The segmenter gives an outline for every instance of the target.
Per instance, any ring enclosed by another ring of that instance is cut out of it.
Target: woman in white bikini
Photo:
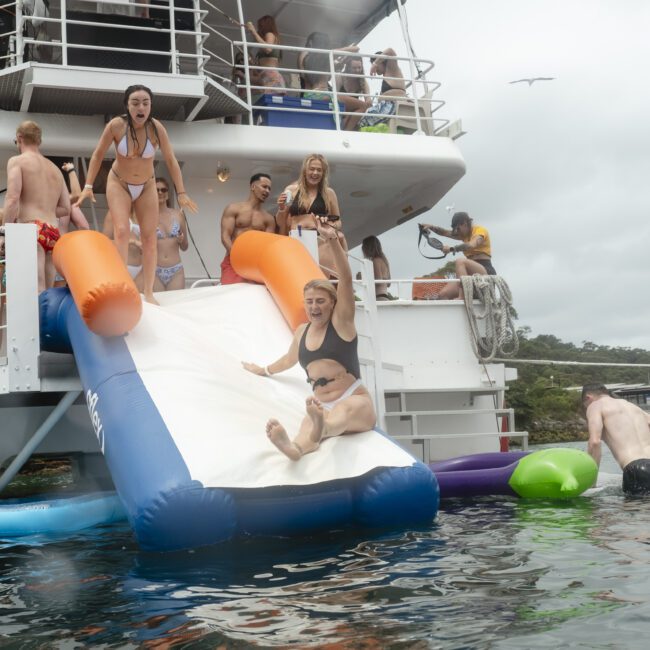
[[[175,157],[167,132],[161,122],[151,117],[153,93],[143,85],[134,85],[126,89],[124,97],[126,113],[109,121],[91,158],[85,185],[75,205],[79,206],[89,197],[94,203],[93,185],[101,166],[102,161],[112,142],[115,146],[116,158],[107,177],[106,190],[108,206],[113,219],[115,244],[126,264],[130,233],[129,216],[133,207],[139,224],[143,258],[143,292],[146,301],[157,304],[153,294],[156,269],[158,205],[154,176],[154,159],[156,148],[160,148],[175,186],[179,205],[193,212],[197,212],[197,206],[185,192],[180,167]]]
[[[307,381],[313,386],[313,395],[306,399],[306,415],[293,441],[277,419],[269,419],[266,428],[266,434],[273,444],[290,459],[296,461],[306,454],[317,450],[324,439],[348,433],[362,432],[373,428],[376,422],[376,415],[370,394],[360,380],[360,366],[357,351],[357,334],[354,323],[355,305],[351,270],[336,230],[322,217],[316,220],[319,235],[326,240],[339,271],[339,280],[336,288],[328,280],[312,280],[304,287],[304,300],[308,323],[297,328],[288,352],[279,359],[264,367],[251,363],[243,362],[244,369],[257,375],[270,377],[300,363],[307,373]]]

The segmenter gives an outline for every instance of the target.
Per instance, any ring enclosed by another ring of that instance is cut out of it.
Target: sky
[[[650,88],[647,72],[650,55],[650,0],[409,0],[405,5],[413,47],[418,57],[435,61],[435,67],[428,77],[443,83],[436,95],[447,103],[438,113],[452,121],[460,118],[466,134],[456,141],[466,161],[467,173],[439,204],[416,220],[449,227],[448,205],[466,212],[491,233],[494,266],[509,284],[521,326],[530,326],[533,335],[550,334],[579,345],[586,340],[602,345],[650,349],[650,136]],[[413,256],[414,224],[409,222],[380,236],[394,278],[408,278],[434,270],[437,263]],[[364,53],[393,46],[399,55],[407,54],[395,14],[360,44]],[[556,77],[555,81],[511,84],[511,80],[539,76]]]

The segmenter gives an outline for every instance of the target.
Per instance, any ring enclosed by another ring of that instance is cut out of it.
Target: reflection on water
[[[470,648],[571,646],[586,647],[644,647],[643,622],[650,613],[648,553],[650,522],[650,501],[626,499],[618,488],[564,503],[502,499],[447,502],[434,525],[419,530],[324,535],[317,538],[246,540],[213,548],[173,554],[151,554],[138,551],[126,526],[115,526],[65,539],[6,542],[1,550],[0,607],[2,643],[18,647],[85,646],[119,647],[264,648]]]

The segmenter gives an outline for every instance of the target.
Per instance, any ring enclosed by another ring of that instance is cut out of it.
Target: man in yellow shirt
[[[421,224],[426,228],[439,235],[461,241],[459,245],[451,246],[443,245],[442,249],[444,253],[464,253],[464,257],[456,258],[455,265],[456,275],[459,279],[464,276],[476,274],[486,275],[497,275],[496,271],[491,262],[491,246],[490,237],[487,229],[479,225],[473,225],[473,221],[466,212],[457,212],[452,216],[451,230],[432,225]],[[438,299],[448,300],[463,297],[460,283],[450,283],[438,294]]]

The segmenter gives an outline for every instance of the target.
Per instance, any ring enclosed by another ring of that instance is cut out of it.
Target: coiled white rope
[[[462,276],[461,281],[465,305],[471,332],[473,349],[478,359],[483,362],[492,361],[497,355],[506,357],[514,355],[518,351],[519,343],[514,323],[514,310],[512,304],[512,295],[508,286],[504,279],[499,276],[493,276],[476,274],[469,276]],[[479,321],[484,321],[485,334],[483,335],[479,328]]]

